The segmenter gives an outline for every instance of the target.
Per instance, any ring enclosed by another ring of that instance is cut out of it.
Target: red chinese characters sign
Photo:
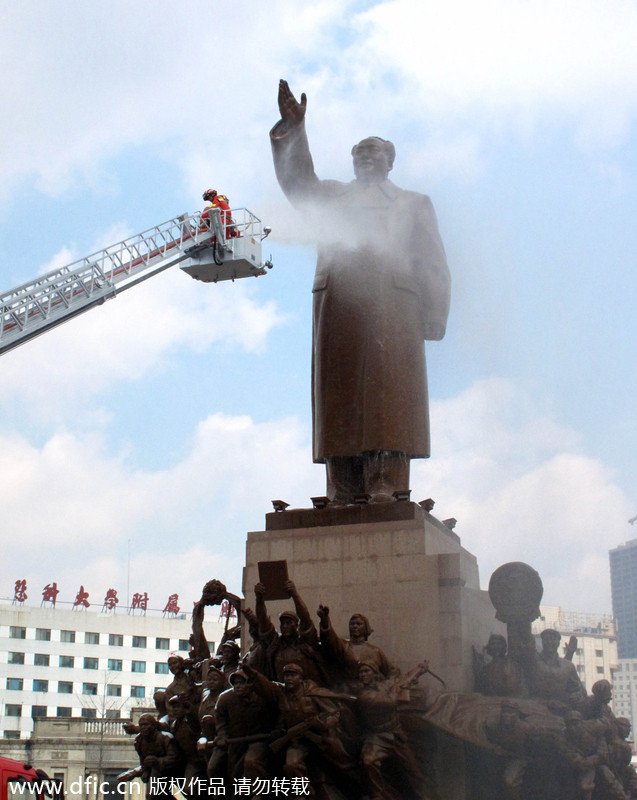
[[[179,595],[175,593],[170,595],[163,611],[164,614],[175,614],[179,613],[180,608],[177,603]]]
[[[83,585],[81,585],[79,590],[77,593],[76,598],[73,604],[73,608],[82,607],[87,608],[91,605],[88,601],[89,593],[85,591]]]
[[[20,579],[15,581],[14,596],[14,601],[22,603],[28,598],[27,591],[27,583],[26,579]]]
[[[57,587],[57,583],[53,582],[52,584],[47,584],[44,588],[42,592],[42,602],[50,602],[54,607],[56,604],[56,598],[59,593],[59,589]]]

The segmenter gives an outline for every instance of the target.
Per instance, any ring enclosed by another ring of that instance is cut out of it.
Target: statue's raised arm
[[[287,82],[281,78],[279,85],[278,102],[281,118],[270,131],[270,135],[275,171],[278,181],[289,200],[294,204],[302,203],[307,200],[312,200],[321,194],[322,183],[315,174],[305,128],[305,120],[307,101],[305,93],[301,94],[301,102],[297,101]]]

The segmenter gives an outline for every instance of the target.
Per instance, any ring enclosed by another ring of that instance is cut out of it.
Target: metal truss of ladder
[[[214,238],[209,228],[201,223],[201,212],[190,215],[184,214],[59,269],[50,272],[0,295],[0,354],[5,352],[82,312],[111,298],[120,292],[174,265],[211,246]],[[218,221],[213,219],[213,231],[223,235]]]

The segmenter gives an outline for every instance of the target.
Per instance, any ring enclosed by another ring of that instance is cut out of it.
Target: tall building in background
[[[637,659],[637,538],[609,551],[613,613],[617,623],[618,647],[618,654],[620,659]]]

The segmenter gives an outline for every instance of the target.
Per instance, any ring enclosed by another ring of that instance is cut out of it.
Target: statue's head
[[[153,700],[156,708],[160,715],[163,716],[166,714],[166,694],[165,690],[161,689],[157,689],[153,694]]]
[[[616,717],[615,723],[619,736],[624,739],[627,739],[630,734],[631,727],[631,723],[629,719],[625,717]]]
[[[138,724],[140,734],[145,738],[150,738],[159,728],[159,721],[151,714],[144,714],[139,717]]]
[[[303,682],[304,676],[304,671],[300,664],[294,662],[284,665],[282,672],[283,680],[286,689],[293,691],[297,690]]]
[[[167,661],[170,672],[174,675],[180,674],[184,671],[185,667],[185,659],[180,656],[175,654],[171,654]]]
[[[349,629],[350,637],[357,639],[362,637],[366,641],[372,632],[370,624],[367,618],[362,613],[354,613],[349,620]]]
[[[285,638],[293,638],[298,635],[299,625],[300,621],[298,615],[290,611],[284,611],[279,616],[280,634]]]
[[[366,183],[378,183],[386,179],[393,166],[395,155],[395,149],[392,143],[379,137],[367,137],[352,148],[353,165],[356,178],[360,181]]]
[[[206,688],[214,692],[219,690],[224,686],[226,678],[223,672],[215,667],[209,666],[204,684]]]
[[[554,629],[546,629],[540,634],[543,650],[548,653],[556,653],[558,649],[561,638],[561,634]]]
[[[361,661],[359,664],[359,679],[364,686],[368,686],[381,680],[382,676],[377,667],[374,663],[367,661]]]
[[[605,704],[610,702],[612,699],[612,685],[607,679],[602,679],[593,684],[592,689],[592,693],[598,701]]]
[[[491,658],[504,657],[507,651],[507,640],[503,635],[497,634],[491,634],[486,647],[486,652]]]
[[[179,695],[174,695],[167,700],[166,704],[168,712],[171,718],[176,719],[183,719],[186,715],[188,708],[186,704]]]
[[[240,647],[235,641],[227,641],[220,647],[220,662],[225,665],[238,661],[240,657]]]
[[[230,675],[229,682],[232,688],[237,695],[242,697],[247,695],[250,691],[250,686],[248,676],[243,670],[239,669]]]

